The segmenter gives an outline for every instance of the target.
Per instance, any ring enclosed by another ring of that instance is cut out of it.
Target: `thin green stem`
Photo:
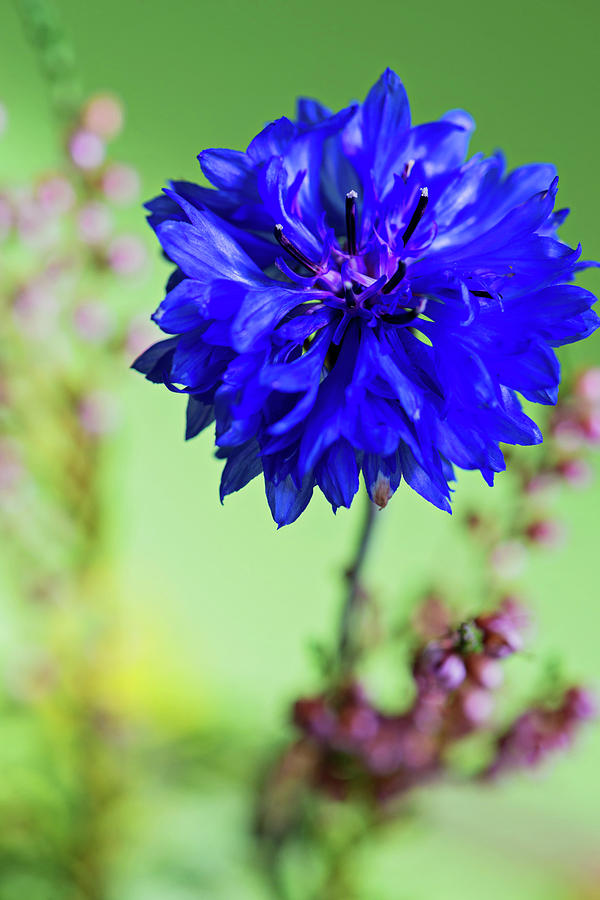
[[[340,665],[344,672],[351,670],[356,661],[359,649],[356,631],[358,615],[367,600],[367,596],[362,585],[361,577],[362,571],[373,534],[377,511],[376,506],[367,496],[363,521],[354,555],[350,564],[345,573],[347,585],[347,592],[342,611],[340,623],[338,649]]]

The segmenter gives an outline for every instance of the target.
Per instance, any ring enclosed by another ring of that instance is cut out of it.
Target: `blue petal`
[[[410,127],[410,107],[404,86],[396,74],[388,68],[369,92],[362,106],[362,131],[365,156],[374,173],[376,187],[383,188],[389,179],[397,156],[397,148]]]
[[[271,282],[271,286],[246,291],[237,316],[234,321],[232,329],[232,338],[234,347],[240,352],[245,352],[252,349],[260,344],[261,340],[268,336],[284,316],[305,300],[309,300],[311,295],[294,289],[290,289],[278,282]]]
[[[341,506],[349,508],[359,486],[358,469],[355,452],[347,440],[342,438],[331,445],[321,458],[315,470],[316,482],[332,506],[334,512]]]
[[[203,173],[210,182],[218,188],[225,190],[243,190],[246,186],[253,173],[252,162],[245,153],[227,149],[210,149],[200,153],[198,157]]]
[[[307,506],[312,496],[314,485],[314,479],[311,472],[305,476],[300,490],[295,486],[292,476],[288,475],[285,479],[276,484],[265,479],[265,486],[267,499],[273,517],[279,528],[295,521]]]
[[[154,383],[163,383],[165,377],[170,370],[171,364],[178,341],[176,337],[156,343],[141,354],[134,362],[131,367],[146,376],[146,379]]]
[[[410,449],[406,445],[402,444],[399,449],[403,476],[410,487],[435,506],[450,513],[452,510],[448,499],[450,490],[446,487],[445,492],[435,485],[431,477],[416,461]]]
[[[258,443],[254,438],[237,447],[229,449],[225,453],[218,451],[217,456],[226,455],[227,461],[222,473],[220,485],[220,499],[222,504],[226,496],[241,489],[262,472],[263,467],[260,456]]]
[[[247,149],[247,153],[254,163],[259,163],[267,160],[274,156],[282,156],[290,143],[296,135],[297,130],[294,124],[284,116],[270,123],[252,140]]]
[[[186,412],[186,426],[185,439],[188,440],[196,436],[215,420],[215,411],[213,402],[206,402],[198,397],[191,395],[189,396]]]

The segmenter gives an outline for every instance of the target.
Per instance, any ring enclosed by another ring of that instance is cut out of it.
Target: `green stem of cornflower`
[[[366,496],[363,521],[354,555],[345,573],[347,590],[340,621],[338,651],[340,667],[345,674],[351,671],[357,660],[360,648],[360,643],[356,630],[360,613],[368,598],[361,581],[361,576],[373,534],[378,507]]]

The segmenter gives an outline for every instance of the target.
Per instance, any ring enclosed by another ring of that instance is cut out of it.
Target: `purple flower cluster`
[[[518,769],[536,768],[558,752],[564,752],[570,748],[582,723],[597,717],[597,706],[595,698],[586,690],[579,687],[573,687],[565,692],[560,702],[556,705],[547,704],[532,708],[519,717],[499,738],[497,742],[493,761],[484,774],[484,778],[493,778]]]
[[[494,609],[417,647],[412,660],[415,695],[409,710],[395,714],[381,711],[369,698],[364,688],[355,681],[313,697],[300,699],[294,704],[293,719],[302,736],[292,753],[312,758],[308,773],[313,787],[341,800],[358,794],[381,804],[417,786],[449,774],[448,750],[459,740],[472,733],[491,730],[496,691],[503,682],[502,660],[523,648],[530,617],[513,598],[506,598]],[[559,709],[549,714],[543,706],[527,712],[498,741],[495,761],[488,767],[489,776],[509,768],[528,767],[550,748],[557,749],[573,737],[579,723],[592,713],[584,691],[573,688],[567,692]]]

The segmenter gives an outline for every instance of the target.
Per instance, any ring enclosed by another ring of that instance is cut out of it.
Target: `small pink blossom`
[[[108,249],[108,261],[110,266],[117,274],[124,275],[132,275],[137,273],[144,267],[147,257],[146,249],[142,241],[136,235],[123,235],[114,239],[111,243]]]
[[[38,186],[36,193],[37,200],[39,207],[45,215],[54,216],[60,216],[67,212],[73,207],[75,200],[75,191],[71,183],[64,176],[56,175],[44,179]]]
[[[581,374],[576,383],[575,388],[575,395],[593,404],[600,404],[600,367],[595,367],[589,369]]]
[[[140,187],[140,178],[138,173],[133,167],[120,163],[116,163],[109,166],[104,173],[102,179],[102,189],[107,198],[116,204],[125,205],[135,201],[138,196]]]
[[[84,170],[90,170],[98,168],[104,160],[105,156],[105,147],[104,143],[96,133],[86,130],[79,130],[73,134],[69,142],[69,151],[72,159],[76,166]]]
[[[118,98],[108,93],[100,93],[90,98],[83,111],[82,120],[85,127],[91,132],[105,139],[112,139],[122,130],[124,115],[122,105]]]
[[[471,726],[479,726],[487,722],[490,718],[494,710],[495,704],[494,698],[489,691],[479,688],[468,688],[461,696],[460,700],[462,712],[465,718]]]
[[[540,519],[530,524],[527,529],[527,535],[532,542],[538,545],[551,549],[555,549],[563,545],[566,539],[566,529],[563,523],[557,520],[551,519]]]
[[[79,237],[83,242],[93,246],[103,243],[110,237],[113,227],[113,218],[111,213],[107,206],[101,203],[95,202],[91,202],[82,207],[79,212],[77,218],[77,229]]]
[[[577,489],[586,487],[590,485],[593,479],[593,470],[588,462],[574,456],[573,458],[564,460],[557,465],[557,470],[561,477],[572,487]]]

